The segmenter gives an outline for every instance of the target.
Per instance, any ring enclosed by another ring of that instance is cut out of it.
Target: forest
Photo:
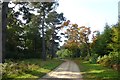
[[[120,72],[120,22],[117,22],[117,23],[113,25],[108,25],[106,22],[103,32],[97,31],[91,31],[91,28],[86,26],[80,26],[76,23],[72,23],[69,19],[66,18],[62,12],[60,13],[57,12],[56,9],[59,5],[59,3],[57,2],[3,2],[2,5],[2,26],[3,32],[2,41],[3,39],[2,45],[3,49],[2,56],[2,64],[3,74],[3,80],[5,80],[9,78],[19,78],[21,75],[21,78],[24,74],[26,76],[22,78],[27,78],[31,77],[31,75],[27,75],[27,73],[36,74],[38,75],[38,77],[32,76],[34,78],[39,78],[47,73],[51,70],[52,70],[63,62],[59,60],[63,59],[73,59],[71,60],[77,59],[78,61],[82,60],[87,61],[91,64],[99,64],[108,68],[110,68],[116,71]],[[32,68],[39,69],[40,73],[31,72]],[[40,68],[38,68],[39,66],[43,67],[47,67],[43,70]],[[62,36],[67,39],[63,41]],[[61,46],[59,45],[63,42],[65,43]],[[28,70],[23,67],[26,67],[30,70]],[[43,73],[45,74],[41,74],[41,70]],[[89,36],[92,35],[92,37]]]

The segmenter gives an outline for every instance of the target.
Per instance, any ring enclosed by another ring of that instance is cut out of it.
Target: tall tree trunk
[[[51,48],[51,59],[55,58],[54,57],[54,32],[52,33],[52,37]]]
[[[55,34],[55,25],[53,23],[53,27],[52,30],[53,28],[52,35],[52,54],[51,52],[52,56],[51,58],[54,58],[55,56],[55,40],[54,42]]]
[[[44,24],[45,20],[44,22],[45,18],[45,11],[43,9],[43,14],[42,27],[42,58],[45,62],[46,58],[46,54],[45,45],[45,40],[44,27],[45,25]]]
[[[37,46],[36,37],[36,33],[35,33],[33,42],[34,52],[36,56],[37,50],[36,44]]]
[[[2,3],[0,3],[0,63],[2,63]]]
[[[7,16],[8,6],[8,2],[3,2],[2,5],[2,62],[5,62],[5,48],[6,38],[6,34],[7,20]]]

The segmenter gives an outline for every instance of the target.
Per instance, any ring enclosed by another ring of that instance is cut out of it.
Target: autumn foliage
[[[87,53],[90,54],[89,51],[89,38],[88,38],[91,33],[90,27],[87,27],[83,26],[79,27],[78,24],[74,23],[76,24],[71,24],[69,20],[65,22],[64,22],[62,26],[63,29],[64,27],[67,28],[65,34],[66,34],[68,39],[64,45],[64,47],[70,50],[75,51],[80,51],[81,46],[84,44],[85,44],[87,48],[86,49]],[[75,50],[76,47],[77,50]]]

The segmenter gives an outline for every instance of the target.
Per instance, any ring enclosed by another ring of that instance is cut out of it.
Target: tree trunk
[[[87,47],[87,51],[89,56],[91,56],[90,50],[89,43],[86,43]]]
[[[34,52],[36,56],[37,53],[37,48],[36,44],[37,46],[36,37],[36,33],[34,36],[34,43],[33,48],[34,46]]]
[[[0,3],[0,63],[2,63],[2,3]]]
[[[52,38],[51,49],[51,59],[55,58],[54,57],[54,39],[53,38],[54,34],[52,34]]]
[[[52,31],[53,29],[52,34],[52,40],[51,49],[52,47],[51,54],[51,59],[55,57],[55,41],[54,40],[55,36],[54,31],[55,33],[55,25],[53,23],[53,26]]]
[[[2,61],[4,64],[5,60],[5,48],[6,38],[6,34],[7,20],[7,16],[8,6],[8,2],[3,2],[2,7]]]
[[[45,39],[44,28],[44,24],[45,20],[44,22],[45,18],[45,11],[43,11],[43,15],[42,26],[42,58],[45,62],[46,58],[46,57],[45,44]]]

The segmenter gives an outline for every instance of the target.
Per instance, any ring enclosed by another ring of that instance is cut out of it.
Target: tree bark
[[[2,60],[3,64],[5,61],[5,51],[6,53],[5,48],[6,38],[6,34],[7,20],[7,16],[8,6],[8,2],[3,2],[2,7]]]
[[[51,55],[51,59],[55,57],[55,40],[54,42],[55,38],[55,33],[54,35],[55,31],[55,25],[53,23],[53,26],[52,31],[53,29],[52,34],[52,39],[51,48],[52,46]]]
[[[52,32],[52,37],[51,48],[51,59],[54,58],[54,32]]]
[[[0,3],[0,63],[2,63],[2,3]]]
[[[37,46],[36,37],[36,33],[35,33],[33,42],[34,52],[36,55],[37,53],[37,47],[36,44]]]
[[[43,15],[42,26],[42,58],[45,62],[46,58],[46,54],[45,45],[45,39],[44,28],[45,16],[45,11],[43,11]]]

